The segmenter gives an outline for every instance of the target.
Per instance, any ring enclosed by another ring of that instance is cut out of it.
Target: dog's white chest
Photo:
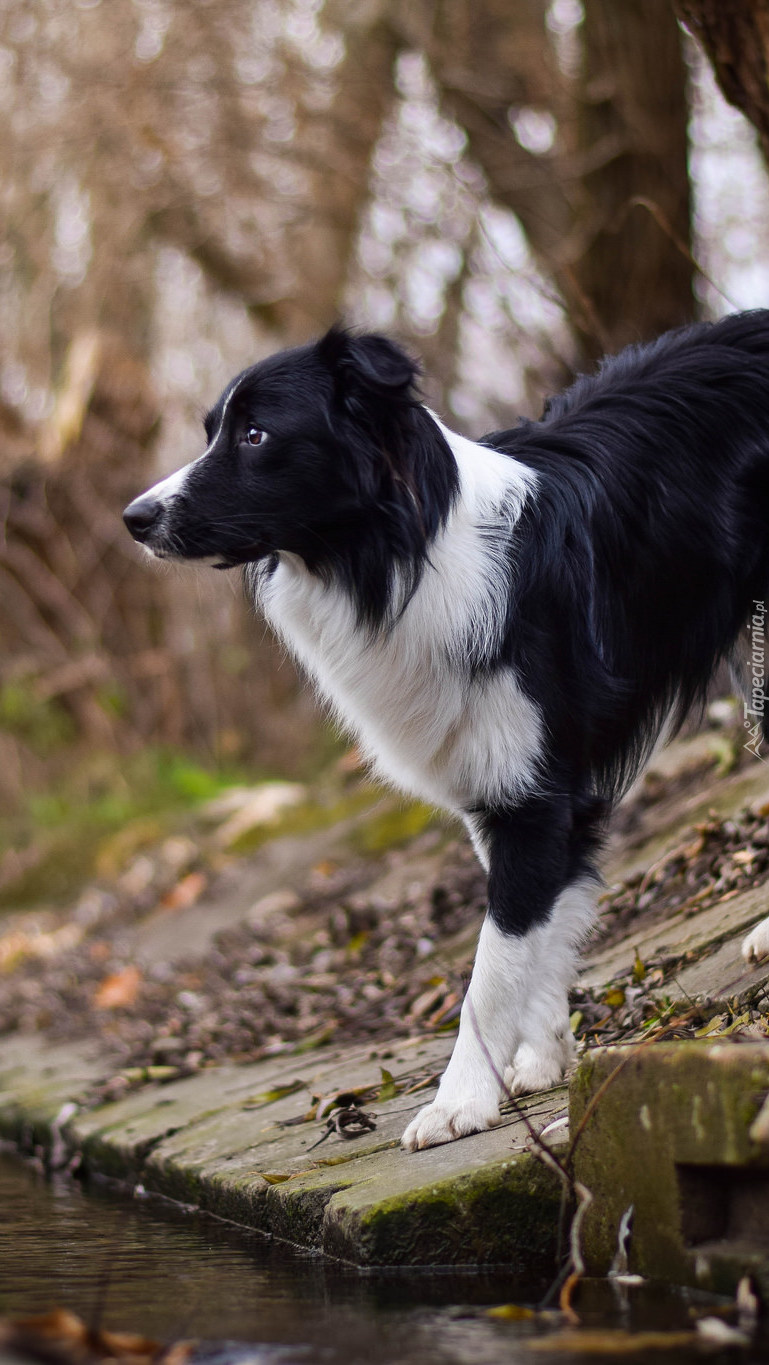
[[[418,586],[393,624],[370,631],[360,626],[352,600],[341,587],[325,584],[309,573],[299,558],[283,555],[275,572],[258,585],[257,596],[269,622],[312,677],[344,727],[351,730],[378,773],[400,788],[456,812],[517,797],[535,787],[544,731],[539,707],[524,692],[512,666],[498,662],[511,584],[511,547],[515,524],[535,481],[531,472],[512,460],[441,428],[457,461],[462,491],[443,529],[429,547]],[[469,668],[469,654],[489,667]]]
[[[342,593],[315,582],[297,565],[283,562],[264,589],[261,600],[265,614],[288,647],[309,672],[342,725],[353,732],[364,753],[379,775],[403,790],[456,812],[526,791],[534,784],[542,731],[540,711],[522,690],[512,669],[505,666],[475,677],[456,655],[457,639],[475,624],[464,616],[461,587],[430,568],[400,620],[386,633],[370,635],[358,626],[352,605]]]

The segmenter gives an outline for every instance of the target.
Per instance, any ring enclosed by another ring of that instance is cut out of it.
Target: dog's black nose
[[[164,504],[153,497],[142,495],[131,503],[125,510],[123,514],[124,521],[132,536],[138,541],[143,542],[161,518]]]

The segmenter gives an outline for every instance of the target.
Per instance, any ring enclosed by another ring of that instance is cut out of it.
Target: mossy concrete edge
[[[58,1168],[76,1160],[82,1173],[109,1177],[248,1226],[302,1248],[365,1267],[503,1265],[544,1275],[554,1274],[562,1189],[558,1178],[525,1149],[525,1125],[508,1120],[495,1130],[421,1153],[404,1153],[397,1142],[405,1120],[402,1096],[378,1106],[377,1131],[364,1139],[314,1151],[315,1130],[295,1123],[296,1095],[254,1107],[254,1091],[275,1082],[265,1064],[228,1069],[148,1087],[96,1108],[77,1107],[100,1074],[99,1060],[75,1048],[55,1048],[32,1040],[6,1040],[0,1054],[0,1134],[25,1152],[35,1151]],[[538,1101],[544,1116],[565,1102],[564,1089]],[[350,1049],[341,1060],[350,1066],[362,1064]]]
[[[621,1217],[632,1206],[634,1210],[629,1268],[641,1275],[731,1293],[742,1273],[751,1272],[769,1289],[769,1243],[760,1227],[760,1209],[769,1208],[769,1143],[756,1139],[754,1123],[769,1093],[769,1043],[710,1042],[704,1040],[594,1049],[582,1062],[570,1086],[570,1131],[575,1142],[574,1175],[592,1193],[592,1203],[583,1224],[583,1248],[590,1273],[606,1274],[616,1254]]]

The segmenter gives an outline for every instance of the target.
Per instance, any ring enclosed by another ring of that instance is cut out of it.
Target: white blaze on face
[[[196,460],[176,471],[153,486],[142,496],[166,504],[175,496],[181,492],[187,480],[190,471],[198,461]]]
[[[167,476],[149,489],[143,496],[166,504],[174,497],[182,492],[192,469],[201,463],[211,452],[221,436],[228,408],[237,386],[232,384],[225,399],[219,424],[215,433],[203,454],[178,470]]]

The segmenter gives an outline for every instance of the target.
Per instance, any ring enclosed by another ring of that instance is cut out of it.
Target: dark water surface
[[[583,1361],[600,1359],[592,1353],[542,1351],[544,1329],[525,1322],[495,1321],[485,1313],[489,1305],[536,1303],[544,1287],[519,1283],[507,1275],[361,1273],[294,1252],[253,1233],[156,1200],[124,1198],[105,1188],[84,1190],[66,1179],[48,1180],[10,1157],[0,1156],[0,1314],[24,1315],[64,1306],[92,1323],[103,1297],[102,1326],[140,1332],[164,1341],[192,1337],[201,1342],[199,1355],[226,1365],[249,1361],[368,1365],[482,1365],[486,1362]],[[585,1285],[578,1305],[588,1327],[690,1328],[693,1298],[657,1288],[645,1291],[623,1309],[606,1286]],[[648,1358],[662,1365],[669,1361],[767,1360],[766,1346],[761,1352],[717,1353],[688,1349],[654,1351]]]

